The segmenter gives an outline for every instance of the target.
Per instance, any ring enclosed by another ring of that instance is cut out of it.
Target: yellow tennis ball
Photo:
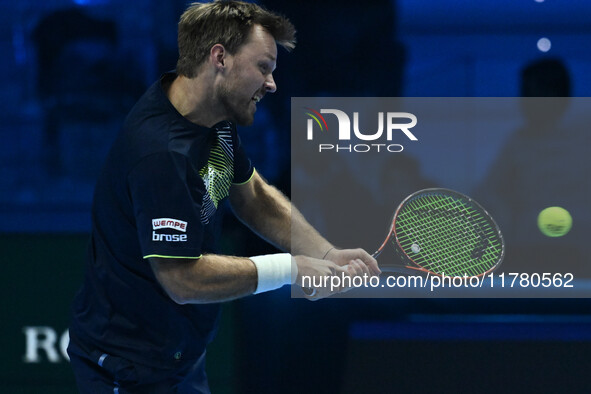
[[[558,237],[563,236],[568,233],[572,226],[572,218],[569,212],[563,208],[554,206],[546,208],[539,213],[537,221],[540,231],[545,235],[549,237]]]

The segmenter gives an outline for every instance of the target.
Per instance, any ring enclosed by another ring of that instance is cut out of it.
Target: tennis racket
[[[499,267],[505,255],[505,246],[502,234],[496,222],[482,206],[469,197],[452,190],[440,188],[431,188],[418,191],[405,198],[396,209],[387,235],[383,243],[372,256],[378,258],[390,240],[402,261],[396,263],[386,261],[379,264],[384,272],[421,272],[439,276],[460,277],[475,277],[485,275]]]

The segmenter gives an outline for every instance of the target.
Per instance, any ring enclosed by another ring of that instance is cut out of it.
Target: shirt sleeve
[[[202,179],[192,169],[185,156],[172,152],[163,152],[146,157],[135,166],[128,176],[128,186],[133,205],[141,251],[144,258],[154,257],[177,258],[201,258],[204,233],[204,228],[199,217],[205,189]]]

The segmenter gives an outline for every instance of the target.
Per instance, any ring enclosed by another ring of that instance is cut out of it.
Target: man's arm
[[[253,293],[257,285],[257,272],[253,262],[246,258],[217,255],[205,255],[198,259],[149,258],[149,262],[156,277],[168,295],[178,304],[220,302],[239,298]]]
[[[236,216],[252,230],[260,236],[281,250],[288,251],[293,254],[302,254],[321,259],[333,246],[326,240],[305,220],[301,214],[281,192],[266,182],[256,171],[251,180],[247,183],[239,185],[233,185],[230,191],[230,202]],[[292,239],[298,242],[292,245]],[[292,238],[292,229],[294,233]]]
[[[279,248],[298,255],[293,257],[292,263],[297,266],[298,275],[290,281],[301,286],[303,277],[325,277],[333,275],[347,275],[380,274],[374,259],[361,249],[337,250],[315,230],[291,204],[289,200],[275,188],[267,184],[256,172],[247,184],[231,186],[230,201],[237,216],[253,230],[265,239]],[[149,260],[156,277],[167,293],[178,304],[219,302],[227,301],[253,294],[257,289],[260,274],[251,258],[216,255],[205,255],[197,259],[150,258]],[[318,289],[315,298],[323,298],[344,290],[339,288],[330,290],[326,287]],[[292,246],[291,232],[293,228],[295,242]]]
[[[197,259],[150,258],[149,261],[157,279],[170,298],[179,304],[223,302],[243,297],[252,294],[256,291],[258,283],[258,274],[254,262],[248,258],[219,255],[205,255]],[[293,278],[297,284],[301,285],[302,275],[314,275],[329,276],[334,274],[361,275],[365,272],[360,262],[341,267],[330,261],[320,260],[302,256],[295,256],[293,263],[300,267],[297,278]],[[344,289],[333,289],[332,293],[327,288],[319,290],[315,298],[322,298],[338,292]]]
[[[247,225],[260,236],[280,249],[287,251],[295,255],[304,255],[320,259],[328,259],[343,267],[354,260],[360,260],[368,267],[371,274],[377,275],[381,272],[375,259],[362,249],[337,249],[317,232],[306,220],[296,207],[278,190],[266,182],[259,174],[255,173],[248,183],[240,185],[234,185],[230,192],[230,202],[236,215]]]

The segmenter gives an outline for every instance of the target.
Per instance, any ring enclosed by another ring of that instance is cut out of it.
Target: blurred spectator
[[[591,159],[588,155],[588,135],[583,128],[565,120],[570,101],[571,81],[566,67],[559,59],[545,59],[528,65],[523,70],[521,77],[521,95],[520,106],[524,123],[510,138],[474,195],[476,199],[489,209],[499,223],[506,238],[507,256],[503,268],[511,272],[570,272],[589,275],[583,247],[591,230],[591,219],[587,201],[591,189],[588,175],[591,171]],[[537,218],[539,211],[550,206],[560,206],[568,210],[573,218],[573,226],[570,232],[563,237],[555,238],[546,237],[537,229]]]
[[[289,16],[296,26],[301,26],[298,31],[298,46],[293,54],[293,58],[286,67],[289,71],[288,90],[293,96],[379,96],[398,97],[402,89],[402,81],[405,52],[402,43],[396,39],[396,11],[392,0],[377,0],[360,5],[358,1],[348,0],[329,0],[320,2],[311,0],[304,0],[296,2],[270,1]]]
[[[132,63],[119,56],[117,50],[118,36],[115,21],[95,19],[77,7],[56,11],[42,18],[34,30],[33,37],[36,46],[38,66],[37,89],[44,112],[44,166],[51,177],[68,176],[79,176],[93,180],[101,165],[109,145],[127,111],[143,90],[143,84],[134,76]]]

